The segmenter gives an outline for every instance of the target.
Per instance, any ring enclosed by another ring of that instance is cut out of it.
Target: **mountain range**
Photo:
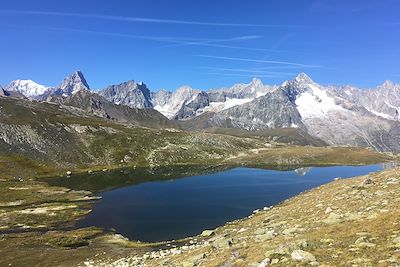
[[[183,86],[174,91],[160,90],[156,92],[150,90],[144,83],[131,80],[99,90],[91,90],[82,72],[76,71],[65,79],[59,86],[49,87],[38,84],[30,80],[17,80],[0,90],[0,96],[29,99],[33,101],[46,102],[79,108],[98,116],[120,122],[148,127],[162,127],[177,128],[181,130],[204,130],[208,131],[218,129],[226,133],[244,133],[262,135],[271,131],[282,130],[290,130],[310,139],[318,140],[329,145],[370,147],[378,151],[400,152],[400,85],[388,81],[374,89],[364,89],[351,86],[324,86],[313,81],[308,75],[301,73],[293,79],[284,82],[280,85],[264,85],[260,79],[254,79],[248,84],[241,83],[225,88],[206,90],[194,89],[188,86]]]

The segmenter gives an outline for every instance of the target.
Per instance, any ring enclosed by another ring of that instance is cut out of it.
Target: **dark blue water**
[[[353,167],[349,166],[327,167],[319,167],[294,171],[281,171],[246,168],[237,168],[208,175],[187,177],[175,180],[158,182],[149,182],[101,193],[102,199],[95,204],[92,213],[78,223],[78,226],[96,226],[108,229],[113,228],[119,233],[131,239],[151,242],[177,239],[198,234],[205,229],[213,229],[229,221],[247,216],[255,209],[276,204],[301,192],[331,181],[336,177],[346,178],[378,171],[383,168],[379,165]]]

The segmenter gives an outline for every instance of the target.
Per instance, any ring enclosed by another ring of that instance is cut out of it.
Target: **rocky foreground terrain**
[[[104,255],[89,258],[79,266],[226,266],[253,266],[257,267],[274,266],[400,266],[400,169],[392,169],[364,176],[347,179],[337,179],[333,182],[303,193],[274,207],[266,207],[256,211],[247,218],[229,223],[216,229],[204,231],[200,236],[189,238],[180,245],[168,244],[164,248],[117,259],[107,259]],[[121,239],[121,244],[125,243],[122,237],[116,237]]]

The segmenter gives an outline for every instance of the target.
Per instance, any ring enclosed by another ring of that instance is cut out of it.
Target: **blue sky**
[[[350,84],[362,87],[373,87],[388,79],[396,82],[400,81],[400,0],[362,1],[298,0],[262,1],[209,0],[195,1],[173,0],[98,1],[90,0],[80,1],[2,0],[0,11],[0,84],[5,85],[13,79],[30,79],[45,85],[58,85],[66,75],[77,69],[82,70],[91,88],[98,88],[132,79],[145,82],[153,91],[162,88],[173,90],[184,84],[203,90],[231,85],[238,82],[249,82],[252,77],[258,77],[268,84],[279,84],[285,80],[293,78],[298,72],[306,72],[316,81],[323,84]]]

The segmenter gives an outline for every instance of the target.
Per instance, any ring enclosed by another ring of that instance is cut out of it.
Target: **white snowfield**
[[[154,106],[154,109],[158,111],[168,118],[170,119],[174,118],[174,117],[178,111],[182,108],[182,106],[191,102],[195,99],[200,91],[191,88],[187,86],[184,86],[179,88],[173,93],[172,93],[171,97],[168,102],[163,105],[158,105]]]
[[[198,110],[198,114],[208,111],[211,112],[217,112],[228,109],[235,106],[242,105],[246,103],[250,102],[254,100],[254,98],[247,98],[241,99],[227,98],[225,102],[210,102],[210,105],[202,109],[200,109]]]
[[[326,116],[329,112],[334,111],[347,111],[339,105],[335,104],[335,99],[327,94],[327,91],[322,89],[317,85],[310,83],[307,85],[310,90],[308,90],[299,95],[295,101],[295,103],[300,114],[303,119],[308,119],[318,117],[322,117]]]
[[[35,82],[31,80],[14,80],[8,85],[6,89],[11,91],[15,91],[20,93],[29,98],[31,97],[35,97],[43,94],[47,91],[48,87],[38,84]]]

